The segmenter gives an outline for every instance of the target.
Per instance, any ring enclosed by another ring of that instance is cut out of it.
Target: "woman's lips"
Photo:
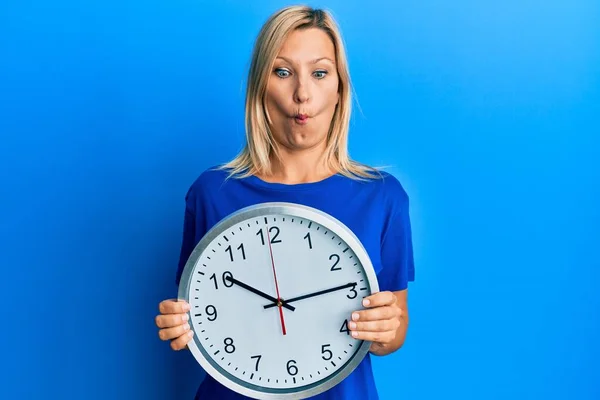
[[[295,121],[299,124],[303,125],[307,123],[309,118],[307,114],[299,114],[295,117]]]

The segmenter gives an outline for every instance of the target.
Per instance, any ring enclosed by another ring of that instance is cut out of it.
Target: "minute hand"
[[[264,298],[273,301],[273,305],[277,307],[277,299],[261,291],[242,282],[230,276],[226,276],[225,279],[243,288]],[[294,312],[295,308],[296,307],[290,306],[284,303],[282,306]]]
[[[331,288],[307,294],[289,299],[284,300],[284,305],[292,302],[301,300],[336,291],[341,290],[347,288],[356,286],[357,282],[353,282]],[[277,306],[277,303],[273,303],[264,306],[265,309]]]

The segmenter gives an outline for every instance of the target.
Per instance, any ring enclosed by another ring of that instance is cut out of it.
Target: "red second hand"
[[[278,303],[278,305],[282,330],[283,335],[286,335],[286,331],[283,312],[281,302],[281,298],[279,292],[278,285],[275,268],[274,261],[269,232],[268,228],[267,231],[267,235],[270,254],[271,259],[274,278],[276,287],[276,291]]]

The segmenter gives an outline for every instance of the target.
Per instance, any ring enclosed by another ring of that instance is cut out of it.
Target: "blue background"
[[[600,299],[597,288],[600,277],[600,5],[597,1],[337,1],[308,3],[332,9],[344,33],[357,99],[350,140],[351,156],[371,164],[388,165],[410,194],[417,276],[409,291],[411,325],[405,347],[393,355],[375,359],[375,372],[382,399],[600,399]],[[35,1],[3,0],[0,6],[0,205],[3,326],[3,398],[120,399],[190,399],[203,373],[188,352],[176,353],[158,339],[154,320],[159,300],[177,295],[174,283],[186,189],[204,168],[231,158],[242,145],[244,84],[253,40],[267,16],[288,2],[255,1]]]

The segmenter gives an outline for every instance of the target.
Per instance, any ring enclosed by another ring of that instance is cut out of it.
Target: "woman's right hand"
[[[189,318],[187,313],[190,309],[189,303],[183,301],[179,301],[170,299],[159,302],[159,309],[160,315],[156,315],[155,322],[159,329],[158,334],[160,339],[164,341],[171,340],[170,345],[172,349],[177,351],[186,348],[187,343],[191,340],[193,333],[188,322]]]

